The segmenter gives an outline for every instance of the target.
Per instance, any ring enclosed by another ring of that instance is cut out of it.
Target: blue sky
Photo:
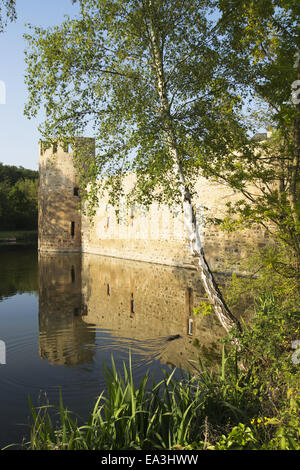
[[[27,94],[26,87],[24,82],[25,68],[24,51],[27,45],[22,35],[29,30],[24,24],[29,24],[45,27],[61,24],[65,15],[76,17],[79,8],[78,4],[73,5],[71,0],[17,0],[17,21],[9,24],[4,32],[0,34],[0,155],[0,162],[5,164],[14,165],[36,170],[38,169],[38,142],[40,138],[37,127],[42,120],[42,114],[36,119],[30,120],[24,116],[24,106]],[[6,104],[1,104],[1,83],[5,83],[6,93]]]
[[[42,116],[36,119],[28,120],[23,114],[27,93],[24,78],[25,71],[24,52],[26,45],[23,35],[28,29],[25,23],[45,27],[61,23],[65,14],[74,17],[78,10],[78,6],[72,4],[71,0],[50,0],[17,0],[17,10],[18,18],[16,22],[8,25],[4,33],[0,34],[0,81],[5,83],[6,93],[6,104],[0,104],[0,162],[11,165],[21,166],[32,169],[38,169],[38,142],[40,137],[37,129]]]

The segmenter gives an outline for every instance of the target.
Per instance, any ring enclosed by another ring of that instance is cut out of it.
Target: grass
[[[123,376],[117,371],[112,358],[112,369],[105,367],[107,388],[106,397],[103,392],[99,397],[87,421],[83,423],[72,413],[64,407],[61,395],[58,408],[48,405],[35,409],[30,400],[30,405],[33,421],[30,440],[24,447],[31,450],[155,450],[184,449],[190,447],[205,449],[209,446],[208,438],[213,439],[226,431],[228,422],[237,425],[247,412],[238,387],[230,387],[225,381],[225,355],[223,354],[221,368],[217,376],[209,372],[199,363],[197,377],[179,380],[173,380],[174,371],[157,384],[151,383],[148,373],[136,388],[134,384],[130,359],[129,366],[123,365]],[[250,417],[253,411],[248,410]]]
[[[198,388],[173,380],[173,373],[166,377],[158,384],[151,384],[147,373],[138,387],[134,387],[131,360],[128,367],[124,364],[123,377],[116,369],[112,359],[112,369],[105,368],[107,385],[107,397],[102,393],[99,397],[86,423],[80,425],[74,415],[64,408],[61,396],[57,411],[59,418],[59,427],[55,428],[51,414],[55,409],[49,406],[41,407],[36,411],[31,402],[30,404],[33,420],[29,448],[35,450],[51,450],[56,449],[77,450],[81,449],[96,450],[118,450],[169,449],[176,445],[185,445],[194,429],[192,423],[200,407],[199,392]]]

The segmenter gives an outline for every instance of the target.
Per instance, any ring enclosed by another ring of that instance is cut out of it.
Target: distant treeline
[[[38,171],[31,170],[20,167],[5,165],[0,162],[0,231],[11,230],[37,230],[38,220]]]

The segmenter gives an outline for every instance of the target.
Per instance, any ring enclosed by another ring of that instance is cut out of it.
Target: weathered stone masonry
[[[73,164],[73,154],[58,144],[54,147],[44,148],[40,143],[39,168],[39,251],[44,252],[79,252],[99,254],[112,257],[136,260],[175,266],[191,266],[193,262],[187,244],[182,212],[179,207],[171,211],[167,207],[153,204],[148,211],[141,207],[126,208],[125,203],[118,222],[114,209],[104,198],[99,205],[92,223],[78,211],[80,202],[77,174]],[[239,270],[240,260],[251,250],[266,243],[266,235],[261,229],[253,229],[231,234],[223,232],[217,227],[205,223],[203,213],[221,218],[227,202],[237,197],[229,188],[209,181],[200,177],[195,188],[198,195],[195,202],[197,210],[199,228],[207,260],[213,270],[226,271]],[[124,184],[128,190],[133,183],[134,175],[128,175]]]
[[[64,151],[62,147],[58,145],[56,153],[53,153],[52,148],[45,149],[40,142],[39,151],[39,239],[39,250],[44,251],[81,251],[81,215],[78,209],[79,199],[77,189],[78,187],[77,176],[72,159],[72,154]]]

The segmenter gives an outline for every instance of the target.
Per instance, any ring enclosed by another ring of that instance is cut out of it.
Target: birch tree
[[[0,32],[3,32],[4,29],[7,24],[8,21],[14,21],[16,18],[16,4],[15,0],[0,0]]]
[[[227,306],[206,260],[199,235],[193,201],[195,180],[200,174],[199,158],[208,155],[212,159],[219,158],[229,150],[238,149],[245,138],[245,131],[238,118],[241,105],[241,99],[228,73],[228,66],[222,38],[218,37],[215,22],[210,20],[211,6],[209,1],[197,0],[190,2],[183,0],[81,0],[81,11],[78,19],[67,19],[60,26],[48,29],[33,27],[27,35],[28,47],[26,54],[28,97],[25,112],[29,117],[35,116],[43,105],[46,112],[46,119],[41,131],[45,139],[85,135],[88,129],[96,138],[96,159],[87,167],[86,159],[78,154],[77,161],[83,189],[89,184],[88,201],[94,206],[101,188],[108,192],[112,204],[116,205],[123,191],[122,178],[129,172],[135,172],[136,182],[128,197],[131,202],[148,205],[155,201],[169,205],[180,204],[183,210],[189,246],[194,257],[208,297],[221,323],[228,332],[234,324],[240,329],[240,325]]]

